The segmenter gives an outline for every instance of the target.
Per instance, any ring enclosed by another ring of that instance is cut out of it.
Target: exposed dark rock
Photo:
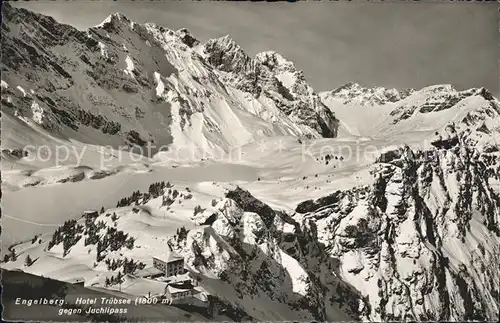
[[[300,213],[304,213],[313,212],[323,207],[337,203],[338,203],[343,196],[343,194],[341,191],[337,191],[329,195],[318,199],[313,201],[314,200],[309,200],[299,203],[296,208],[296,212]]]
[[[274,211],[270,207],[254,197],[247,191],[237,187],[237,188],[227,193],[226,197],[231,199],[235,201],[244,211],[248,212],[252,212],[256,213],[261,216],[262,219],[268,228],[272,225],[273,222],[276,215]]]

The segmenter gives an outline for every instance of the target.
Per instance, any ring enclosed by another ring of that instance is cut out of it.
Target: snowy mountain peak
[[[254,62],[245,52],[228,34],[222,37],[208,40],[203,47],[203,51],[206,56],[209,63],[213,66],[222,71],[244,73],[248,72],[254,68]]]
[[[342,86],[329,92],[324,92],[320,95],[324,98],[333,98],[341,100],[345,104],[353,103],[360,106],[375,105],[379,105],[390,102],[395,102],[405,98],[415,90],[398,90],[394,88],[388,89],[389,88],[379,87],[367,88],[355,82],[350,82]]]
[[[172,34],[172,36],[174,32],[170,29],[163,26],[155,23],[153,22],[148,22],[144,24],[144,26],[147,30],[151,31],[155,34],[159,35],[168,34]]]
[[[287,70],[291,72],[295,71],[296,69],[293,62],[289,61],[280,54],[274,51],[266,51],[257,54],[255,58],[257,61],[268,67],[272,70],[276,68]]]
[[[113,25],[124,22],[130,22],[130,20],[124,15],[121,13],[118,12],[114,13],[105,18],[101,23],[95,26],[95,28],[105,28],[106,26]]]
[[[230,37],[227,35],[220,38],[208,40],[203,46],[203,53],[205,58],[218,72],[224,80],[239,90],[253,94],[256,99],[264,94],[270,98],[282,112],[297,122],[313,128],[324,137],[336,137],[338,121],[333,114],[322,104],[320,99],[306,80],[302,71],[297,71],[293,63],[287,60],[281,55],[273,51],[259,53],[254,60]],[[317,136],[311,132],[308,136]]]
[[[423,92],[428,92],[432,93],[443,92],[452,92],[456,91],[456,90],[453,85],[449,84],[436,84],[434,85],[428,86],[423,88],[418,91]]]
[[[488,89],[484,87],[482,87],[478,89],[478,93],[482,96],[487,100],[495,100],[499,101],[493,96],[493,93]]]
[[[223,36],[222,37],[210,39],[206,42],[205,46],[207,47],[211,46],[212,47],[226,48],[228,50],[234,49],[243,51],[239,45],[232,38],[229,34],[227,34]]]
[[[356,90],[367,89],[359,84],[359,83],[351,81],[331,91],[332,94],[337,93],[343,90]]]
[[[66,137],[77,137],[98,144],[128,145],[167,144],[185,147],[189,144],[210,151],[225,151],[269,136],[280,135],[309,136],[313,138],[322,136],[335,137],[337,119],[317,98],[310,95],[313,91],[299,75],[288,78],[277,70],[273,71],[248,55],[229,35],[210,40],[202,46],[197,46],[200,42],[185,28],[175,31],[153,23],[136,24],[121,14],[112,14],[101,24],[84,32],[60,23],[49,17],[13,7],[4,12],[2,26],[6,31],[2,48],[13,55],[4,55],[1,78],[10,86],[3,91],[13,117],[24,116],[51,134],[62,134]],[[26,94],[34,100],[23,99],[14,89],[18,86],[26,89],[37,88],[37,96]],[[218,124],[238,124],[238,131]],[[22,31],[30,29],[36,32],[28,34]],[[281,61],[281,56],[273,55]]]
[[[491,91],[484,87],[475,87],[463,90],[457,90],[453,85],[449,84],[438,84],[436,85],[428,86],[414,92],[429,96],[436,97],[446,97],[459,95],[463,97],[474,96],[476,95],[481,96],[486,100],[491,101],[495,99]]]
[[[117,19],[119,21],[125,20],[126,21],[130,21],[126,16],[119,12],[118,12],[111,14],[111,19]]]

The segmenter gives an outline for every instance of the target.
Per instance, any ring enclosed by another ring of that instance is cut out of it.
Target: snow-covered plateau
[[[81,31],[44,15],[2,4],[1,120],[2,222],[2,268],[69,282],[81,279],[86,287],[135,297],[164,294],[166,282],[140,274],[153,268],[153,259],[175,253],[182,257],[189,276],[196,280],[203,295],[211,295],[242,318],[263,321],[499,321],[500,304],[500,103],[486,88],[456,89],[451,85],[434,85],[419,89],[366,88],[354,82],[328,92],[315,93],[301,70],[277,52],[267,51],[251,57],[229,35],[202,43],[185,28],[175,31],[153,23],[137,24],[121,14],[113,14],[97,26]],[[180,312],[160,310],[152,319],[173,314],[177,320]],[[121,284],[113,283],[117,276],[123,277]],[[197,314],[192,319],[204,319]]]

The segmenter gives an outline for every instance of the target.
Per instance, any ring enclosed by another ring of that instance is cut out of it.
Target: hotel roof
[[[191,291],[193,289],[182,289],[174,287],[170,285],[169,284],[166,288],[170,293],[174,293],[187,292]]]
[[[135,276],[140,277],[150,276],[155,275],[164,274],[164,272],[154,267],[147,267],[139,271],[135,272]]]
[[[158,255],[155,257],[153,257],[165,262],[166,263],[175,262],[173,261],[183,260],[184,258],[178,254],[173,251],[167,251],[163,253]]]

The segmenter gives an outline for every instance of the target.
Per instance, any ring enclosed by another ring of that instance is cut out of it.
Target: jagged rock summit
[[[344,104],[355,103],[362,106],[379,105],[391,102],[396,102],[405,98],[414,92],[414,89],[401,90],[393,89],[395,88],[389,89],[383,87],[367,88],[355,82],[350,82],[342,86],[329,92],[325,92],[323,96],[341,99]]]
[[[334,111],[341,124],[339,130],[342,135],[375,138],[382,140],[388,140],[392,138],[402,138],[406,141],[428,141],[432,140],[436,132],[440,133],[445,131],[446,125],[450,122],[454,122],[458,130],[471,132],[485,146],[490,146],[500,142],[500,103],[486,88],[473,88],[465,90],[458,90],[449,84],[441,84],[429,86],[419,89],[404,90],[388,89],[380,87],[368,89],[356,83],[349,83],[332,91],[320,92],[322,102]]]

